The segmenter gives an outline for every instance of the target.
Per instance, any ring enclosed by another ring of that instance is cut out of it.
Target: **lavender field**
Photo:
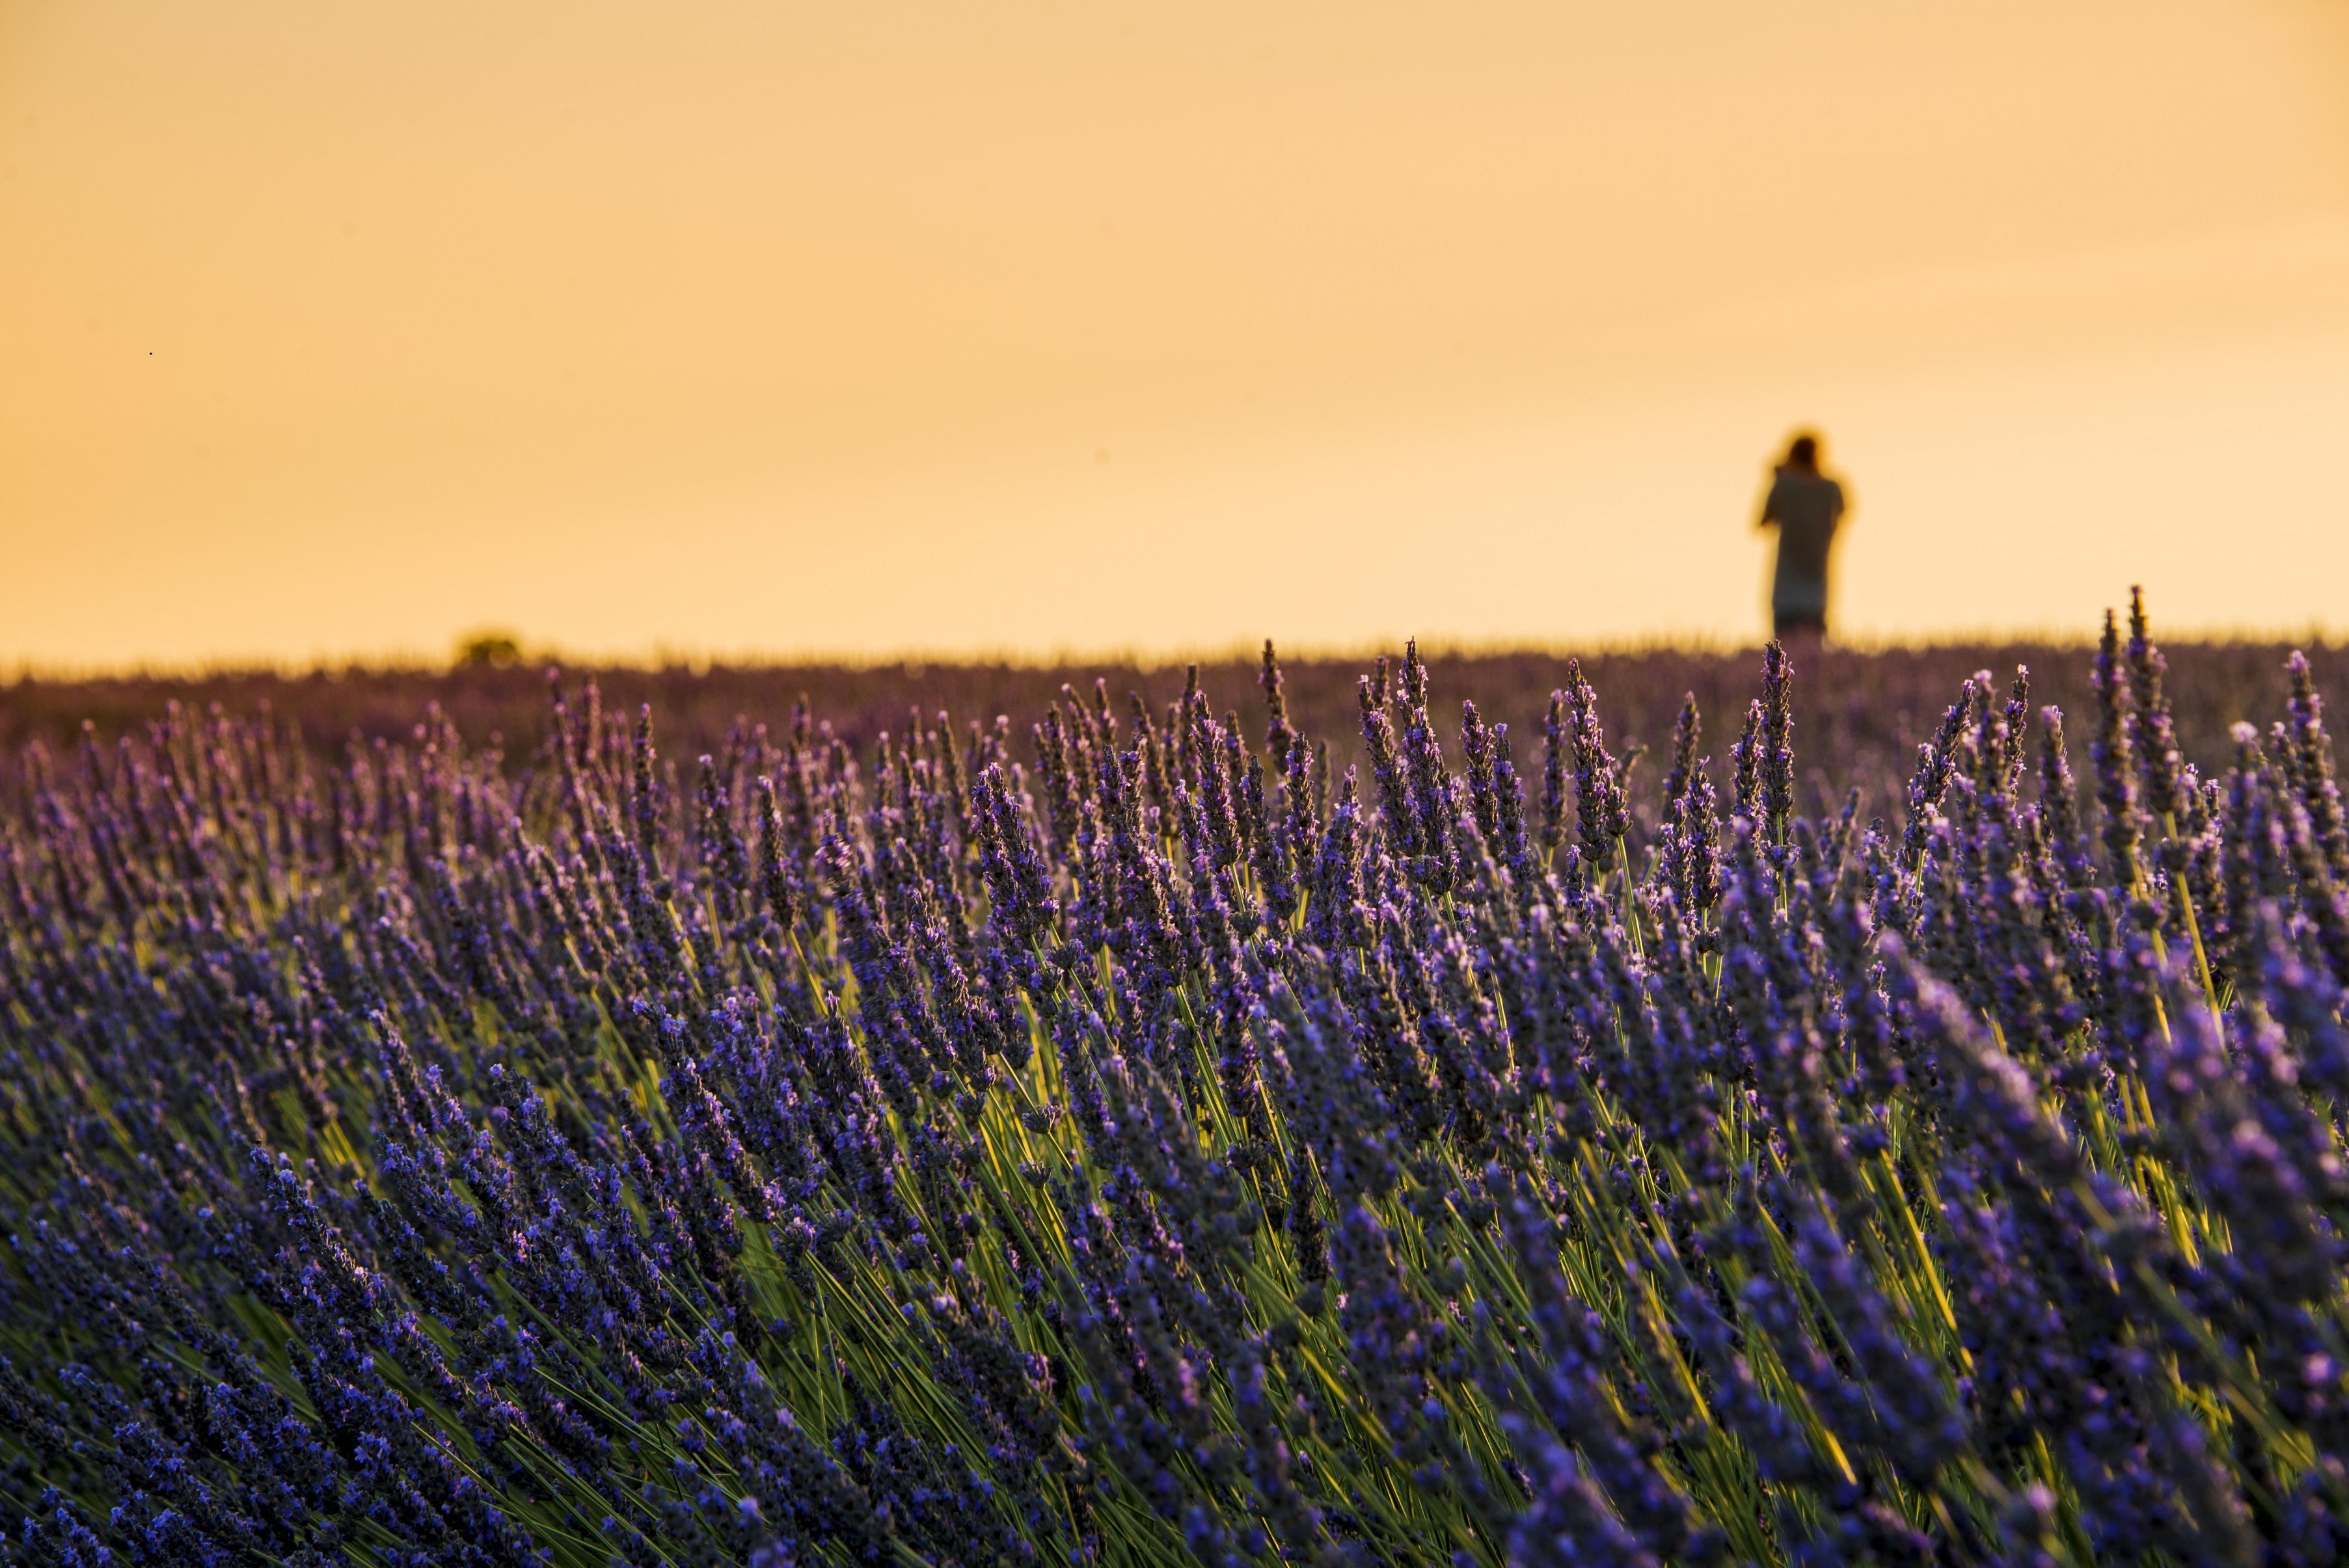
[[[412,743],[432,704],[469,747],[498,745],[519,764],[545,741],[554,724],[545,667],[441,669],[19,683],[0,687],[0,799],[18,787],[25,748],[36,741],[56,755],[78,747],[86,721],[102,744],[141,734],[176,702],[199,719],[215,704],[239,719],[268,715],[323,763],[341,762],[351,738]],[[1088,665],[1066,667],[931,665],[562,670],[573,696],[593,680],[603,709],[631,717],[650,704],[669,761],[723,753],[737,725],[787,731],[800,702],[862,756],[884,731],[902,733],[912,712],[928,726],[942,710],[960,723],[1009,717],[1024,757],[1033,758],[1028,732],[1068,686],[1090,697],[1100,680],[1121,716],[1137,694],[1158,714],[1186,688],[1185,665]],[[2027,665],[2037,702],[2087,713],[2095,625],[2077,646],[2022,643],[1857,652],[1832,648],[1808,658],[1790,698],[1803,744],[1797,768],[1806,812],[1861,786],[1868,815],[1896,816],[1918,745],[1930,738],[1961,682],[1986,668],[2003,680]],[[2231,725],[2271,717],[2289,695],[2286,658],[2301,651],[2320,690],[2349,692],[2349,646],[2231,643],[2170,645],[2172,717],[2182,753],[2212,778],[2232,759]],[[1645,743],[1651,769],[1689,694],[1714,724],[1733,723],[1758,691],[1760,650],[1716,653],[1669,650],[1584,654],[1579,666],[1604,697],[1618,752]],[[1432,656],[1435,680],[1448,701],[1473,697],[1489,723],[1508,723],[1520,741],[1539,732],[1551,694],[1567,680],[1566,655],[1518,653]],[[1355,688],[1368,658],[1282,660],[1287,707],[1295,723],[1343,764],[1364,760]],[[1199,686],[1216,717],[1260,708],[1258,661],[1253,657],[1199,665]],[[1653,787],[1636,790],[1635,813],[1652,820]],[[2086,766],[2084,736],[2073,735],[2075,767]]]
[[[1153,670],[523,672],[8,686],[0,716],[0,1557],[70,1563],[1180,1564],[2332,1563],[2349,1538],[2348,827],[2322,714],[2349,655],[2242,645],[2159,649],[2127,614],[2094,646],[1735,655],[1521,656]]]

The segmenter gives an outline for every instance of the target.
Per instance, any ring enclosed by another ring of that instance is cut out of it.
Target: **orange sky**
[[[1868,637],[2046,627],[2078,633],[2137,580],[2169,626],[2349,629],[2349,9],[2335,1],[1679,0],[1674,4],[833,4],[0,0],[0,668],[441,653],[469,626],[606,655],[1200,648],[1265,635],[1322,647],[1402,636],[1571,643],[1760,633],[1767,547],[1747,531],[1764,461],[1796,422],[1818,423],[1859,504],[1841,560],[1840,624]]]

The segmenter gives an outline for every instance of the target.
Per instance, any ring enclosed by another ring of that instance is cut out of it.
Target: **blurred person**
[[[1772,485],[1764,501],[1756,527],[1779,530],[1771,601],[1775,636],[1792,649],[1816,648],[1826,636],[1827,574],[1831,543],[1847,507],[1842,486],[1821,471],[1819,437],[1808,431],[1797,433],[1789,445],[1785,459],[1775,468]]]

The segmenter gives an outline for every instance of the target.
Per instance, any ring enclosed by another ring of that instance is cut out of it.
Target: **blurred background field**
[[[138,731],[174,704],[247,717],[265,710],[297,729],[313,754],[339,752],[351,739],[407,739],[435,703],[470,744],[497,744],[521,763],[551,728],[550,671],[573,693],[592,676],[606,713],[630,716],[650,704],[665,756],[688,763],[698,753],[722,754],[737,725],[787,731],[797,702],[864,758],[883,731],[904,735],[909,712],[966,723],[1009,717],[1021,756],[1032,756],[1027,731],[1068,688],[1092,700],[1098,680],[1122,717],[1137,693],[1158,716],[1185,690],[1187,665],[1131,663],[817,665],[585,667],[533,662],[438,668],[235,673],[52,682],[24,679],[0,688],[0,776],[20,786],[26,746],[69,752],[86,719],[101,741]],[[1967,676],[1989,669],[2003,688],[2020,665],[2030,669],[2033,705],[2063,707],[2075,770],[2086,773],[2090,645],[2013,642],[1865,651],[1832,647],[1811,655],[1795,672],[1794,708],[1806,812],[1826,809],[1826,791],[1860,787],[1865,815],[1900,819],[1899,792],[1925,740]],[[1581,657],[1609,732],[1628,748],[1665,746],[1683,696],[1695,695],[1706,728],[1704,751],[1723,757],[1760,686],[1760,651],[1604,651]],[[2180,750],[2209,778],[2232,757],[2231,725],[2275,714],[2288,688],[2282,664],[2295,646],[2308,655],[2320,693],[2349,693],[2349,647],[2317,643],[2168,643]],[[1547,652],[1451,654],[1431,648],[1434,704],[1452,745],[1463,699],[1475,700],[1486,721],[1507,723],[1521,769],[1537,767],[1548,695],[1566,682],[1569,655]],[[1330,739],[1339,769],[1359,758],[1356,684],[1379,655],[1280,658],[1287,703],[1307,733]],[[1263,730],[1259,661],[1235,652],[1199,665],[1200,685],[1219,712],[1237,712],[1247,733]],[[1634,767],[1633,800],[1651,812],[1661,773],[1652,756]]]

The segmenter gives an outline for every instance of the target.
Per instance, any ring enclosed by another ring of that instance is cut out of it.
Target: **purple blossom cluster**
[[[1773,645],[1716,760],[1696,694],[1677,702],[1666,764],[1609,729],[1596,668],[1570,663],[1534,724],[1447,707],[1415,646],[1355,682],[1347,733],[1317,735],[1268,645],[1243,718],[1194,677],[1171,704],[1067,686],[1024,727],[926,713],[852,738],[802,706],[784,727],[739,723],[683,768],[663,754],[652,717],[556,681],[522,752],[467,743],[447,712],[325,759],[278,721],[174,708],[132,735],[23,750],[0,862],[0,1557],[70,1563],[1585,1564],[2338,1561],[2349,1526],[2349,831],[2311,665],[2293,656],[2279,716],[2205,778],[2189,758],[2173,673],[2136,604],[2085,669],[2085,779],[2027,670],[1963,676],[1904,779],[1830,792],[1796,761],[1803,672]]]

